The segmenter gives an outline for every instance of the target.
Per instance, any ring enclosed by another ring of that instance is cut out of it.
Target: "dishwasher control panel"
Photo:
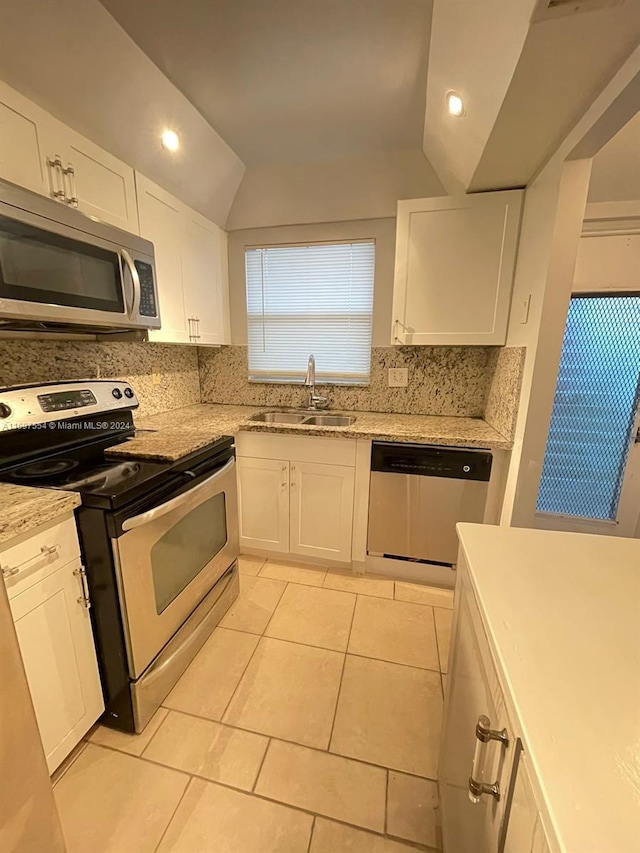
[[[465,448],[442,447],[407,443],[372,442],[371,471],[409,475],[482,481],[487,482],[490,478],[492,456],[490,452]]]

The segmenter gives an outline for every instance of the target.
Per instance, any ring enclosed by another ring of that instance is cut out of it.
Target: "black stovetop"
[[[0,472],[0,481],[29,486],[79,491],[84,505],[117,507],[158,486],[171,470],[171,463],[140,460],[117,460],[106,457],[102,451],[92,453],[82,449],[28,461]]]
[[[208,467],[216,456],[232,445],[232,437],[222,437],[208,446],[176,462],[151,461],[140,459],[120,459],[110,458],[104,453],[118,441],[114,441],[73,447],[57,448],[55,452],[34,454],[20,460],[7,458],[0,460],[0,481],[19,485],[75,491],[80,493],[83,505],[114,510],[159,489],[163,489],[180,480],[195,476],[190,468]]]

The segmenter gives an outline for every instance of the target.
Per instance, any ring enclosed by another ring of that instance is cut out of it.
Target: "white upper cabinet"
[[[27,99],[0,82],[0,178],[4,179],[41,194],[49,195],[52,189],[47,161],[47,135],[50,125],[46,120],[51,118]]]
[[[226,319],[228,315],[226,269],[223,256],[226,252],[226,235],[219,227],[196,212],[187,208],[183,220],[184,259],[185,303],[186,312],[198,344],[203,345],[219,345],[228,340]]]
[[[501,345],[505,343],[515,265],[524,191],[513,190],[451,197],[399,201],[398,207],[393,312],[392,343],[396,345]]]
[[[138,233],[138,220],[133,169],[58,120],[19,93],[0,82],[0,177],[79,209],[86,214],[133,233]]]
[[[136,181],[141,235],[154,243],[162,329],[148,333],[151,340],[175,343],[191,343],[201,345],[219,345],[228,341],[228,288],[226,258],[226,235],[220,228],[141,175],[136,172]]]
[[[160,308],[161,329],[148,332],[150,340],[174,343],[189,343],[189,333],[185,310],[183,287],[181,224],[182,220],[182,205],[168,193],[158,187],[139,173],[136,173],[136,182],[141,236],[153,242],[155,251],[155,265]]]
[[[61,147],[67,194],[76,199],[78,208],[88,215],[133,233],[139,233],[134,170],[89,140],[76,133],[68,128],[64,128],[65,143]]]

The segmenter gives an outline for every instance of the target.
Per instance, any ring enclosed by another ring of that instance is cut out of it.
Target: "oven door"
[[[132,679],[138,678],[234,561],[239,553],[237,495],[235,463],[233,458],[221,468],[181,494],[122,523],[123,534],[112,540],[120,597],[125,617],[129,668]]]

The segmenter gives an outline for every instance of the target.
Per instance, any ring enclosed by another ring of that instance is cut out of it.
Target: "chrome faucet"
[[[329,401],[327,397],[323,397],[316,394],[315,359],[314,355],[310,354],[308,361],[306,376],[304,382],[305,387],[309,388],[308,397],[307,408],[312,410],[319,409],[325,409],[329,406]]]

